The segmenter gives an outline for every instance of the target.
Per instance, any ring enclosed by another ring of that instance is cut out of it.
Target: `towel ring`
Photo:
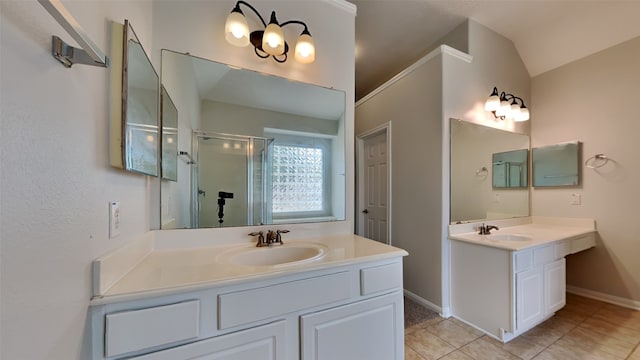
[[[478,176],[484,176],[488,175],[488,170],[487,168],[483,166],[483,167],[477,170],[476,169],[475,175]]]
[[[585,166],[592,169],[596,169],[601,167],[605,165],[609,161],[608,157],[604,154],[597,154],[585,160]]]

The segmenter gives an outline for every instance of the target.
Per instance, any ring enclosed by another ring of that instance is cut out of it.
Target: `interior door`
[[[376,135],[369,137],[364,140],[364,201],[365,207],[362,211],[364,215],[364,236],[370,239],[376,240],[384,243],[388,243],[388,181],[389,159],[387,145],[387,133],[383,132]]]

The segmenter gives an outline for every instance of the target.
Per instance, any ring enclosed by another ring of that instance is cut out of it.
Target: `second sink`
[[[528,236],[517,234],[494,234],[490,235],[487,235],[487,238],[491,240],[502,241],[527,241],[532,240],[532,238]]]

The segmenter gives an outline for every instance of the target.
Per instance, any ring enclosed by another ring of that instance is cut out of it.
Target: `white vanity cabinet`
[[[511,328],[509,332],[520,333],[534,327],[563,307],[566,299],[565,294],[566,289],[565,272],[565,260],[556,250],[556,245],[552,244],[531,249],[518,251],[513,253],[515,274],[516,322],[515,330]],[[532,258],[524,261],[530,265],[524,269],[518,267],[518,259],[527,258]]]
[[[403,322],[398,322],[398,315],[402,314],[403,298],[401,291],[360,302],[302,316],[300,322],[301,330],[301,360],[343,360],[359,359],[376,360],[403,359],[403,340],[396,335],[403,332]]]
[[[544,321],[565,305],[566,299],[566,269],[565,256],[595,246],[595,234],[591,233],[570,238],[558,240],[516,250],[498,246],[494,244],[464,241],[455,239],[451,240],[451,302],[453,315],[492,336],[506,342]]]
[[[148,296],[132,300],[96,304],[91,307],[93,348],[93,360],[137,359],[142,360],[222,359],[235,360],[364,359],[399,360],[404,359],[404,348],[402,276],[402,258],[398,257],[301,272],[287,272],[229,285],[222,285],[159,296]]]

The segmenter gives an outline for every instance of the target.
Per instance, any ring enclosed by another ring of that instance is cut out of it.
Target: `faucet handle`
[[[283,230],[276,230],[276,237],[274,243],[276,243],[283,244],[282,239],[282,235],[280,234],[289,233],[290,231],[285,229]]]
[[[252,236],[258,236],[258,241],[256,245],[258,247],[260,247],[266,244],[265,242],[264,233],[263,231],[259,231],[257,232],[252,232],[247,235]]]

